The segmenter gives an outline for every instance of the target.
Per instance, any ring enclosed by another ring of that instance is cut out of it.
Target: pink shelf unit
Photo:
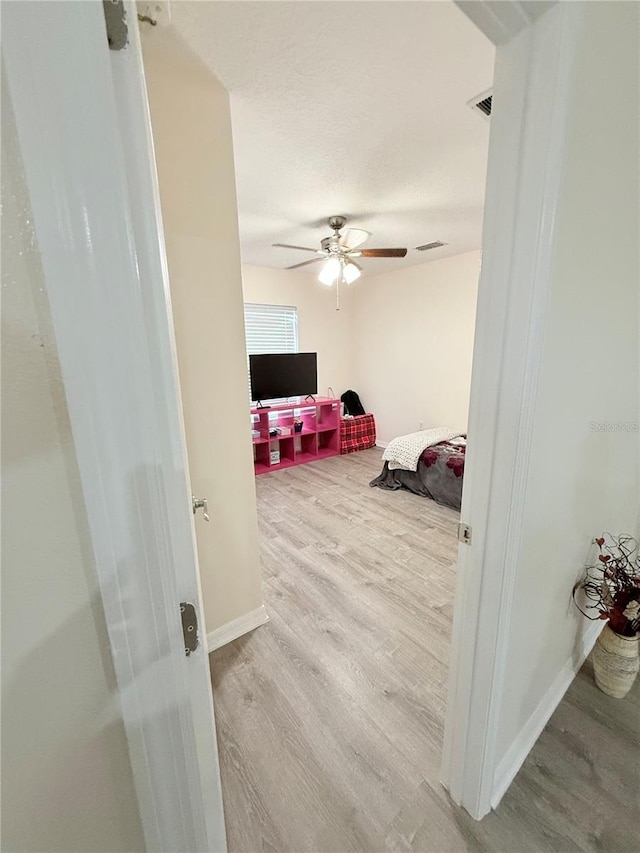
[[[259,435],[253,438],[254,454],[254,469],[256,475],[278,470],[321,459],[339,455],[340,451],[340,400],[331,398],[317,397],[313,400],[300,399],[272,405],[268,408],[251,408],[252,429],[258,431]],[[282,428],[286,433],[271,438],[268,432],[275,428]],[[301,420],[303,424],[302,432],[294,432],[294,420]],[[271,451],[279,451],[281,461],[272,463]]]

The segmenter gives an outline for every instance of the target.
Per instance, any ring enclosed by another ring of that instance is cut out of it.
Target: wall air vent
[[[487,120],[488,120],[491,115],[492,109],[492,90],[489,89],[467,102],[467,104],[471,109],[480,114]]]
[[[417,247],[416,248],[417,251],[425,251],[445,246],[447,244],[440,241],[434,241]]]
[[[484,115],[489,116],[491,115],[492,99],[491,95],[487,97],[476,103],[475,107],[483,113]]]

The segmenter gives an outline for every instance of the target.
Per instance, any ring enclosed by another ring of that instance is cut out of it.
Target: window
[[[297,308],[289,306],[245,303],[244,310],[247,357],[251,354],[284,353],[298,353],[298,325]]]
[[[298,316],[296,307],[265,304],[244,303],[244,309],[248,381],[250,388],[249,355],[259,354],[298,353]]]

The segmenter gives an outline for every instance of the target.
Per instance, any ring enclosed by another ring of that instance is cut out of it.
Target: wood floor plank
[[[271,622],[211,654],[229,853],[334,853],[499,851],[503,853],[640,852],[640,681],[624,702],[605,697],[595,686],[587,663],[571,687],[497,810],[479,823],[453,805],[439,783],[457,547],[458,513],[412,494],[371,489],[367,484],[381,470],[381,451],[374,449],[258,477],[257,486],[265,601]]]

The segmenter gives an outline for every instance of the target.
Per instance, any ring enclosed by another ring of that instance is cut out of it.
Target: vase
[[[632,687],[640,668],[639,645],[639,636],[629,637],[618,634],[611,629],[607,623],[599,636],[594,649],[593,658],[594,675],[597,686],[605,693],[616,698],[623,698]]]

